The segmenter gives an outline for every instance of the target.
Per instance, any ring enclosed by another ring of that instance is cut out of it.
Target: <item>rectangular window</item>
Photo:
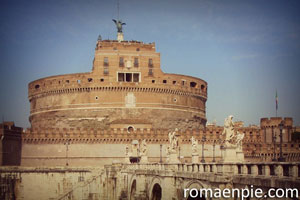
[[[138,73],[134,73],[133,76],[133,82],[139,82],[139,74]]]
[[[140,73],[124,73],[118,72],[118,82],[139,82],[140,80]]]
[[[153,60],[150,58],[148,61],[148,67],[153,67]]]
[[[108,75],[109,73],[109,72],[108,68],[104,68],[104,75]]]
[[[153,76],[153,70],[151,69],[149,69],[148,75],[151,76]]]
[[[124,59],[125,58],[121,57],[119,59],[119,67],[124,67]]]
[[[126,73],[126,82],[132,82],[132,73]]]
[[[134,67],[139,67],[139,63],[138,58],[134,58]]]
[[[125,78],[124,77],[124,73],[118,73],[118,82],[124,82]]]
[[[109,66],[108,57],[104,57],[104,66]]]

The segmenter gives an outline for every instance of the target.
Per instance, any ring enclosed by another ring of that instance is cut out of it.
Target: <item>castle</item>
[[[91,72],[53,76],[40,79],[29,83],[28,90],[28,96],[30,104],[30,118],[31,128],[26,130],[22,134],[22,145],[21,166],[100,166],[124,159],[126,146],[134,140],[140,141],[145,140],[149,145],[148,156],[150,162],[157,162],[161,159],[165,160],[165,152],[168,141],[168,132],[178,127],[180,138],[180,159],[185,162],[191,162],[191,137],[195,138],[200,144],[205,143],[205,156],[208,161],[222,158],[222,150],[221,135],[223,127],[212,125],[206,125],[206,118],[207,84],[204,80],[189,76],[163,73],[160,66],[160,53],[156,52],[154,43],[147,44],[136,41],[123,41],[123,32],[118,29],[118,40],[103,40],[99,36],[95,50],[95,56]],[[292,118],[262,118],[260,127],[256,126],[244,127],[242,122],[235,124],[235,128],[245,135],[243,142],[243,150],[247,160],[270,160],[279,156],[280,135],[279,124],[284,123],[282,140],[283,144],[283,154],[290,161],[299,160],[300,153],[300,146],[299,141],[292,141],[292,134],[295,130]]]

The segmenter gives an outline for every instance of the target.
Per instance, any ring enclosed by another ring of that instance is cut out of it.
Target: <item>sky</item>
[[[245,125],[254,124],[259,125],[260,118],[267,117],[272,117],[276,116],[275,101],[276,89],[278,94],[278,116],[285,117],[293,117],[295,125],[300,126],[300,20],[300,1],[294,0],[284,1],[226,0],[119,0],[119,16],[126,24],[123,28],[125,40],[136,40],[148,43],[155,42],[157,51],[161,53],[161,67],[164,72],[189,75],[203,79],[208,82],[208,98],[206,106],[206,117],[209,122],[215,121],[222,126],[225,118],[232,113],[234,120],[243,120]],[[117,0],[101,1],[79,0],[20,1],[10,0],[0,0],[0,116],[6,121],[14,121],[17,126],[30,127],[28,119],[30,112],[30,105],[28,99],[28,83],[39,78],[55,75],[85,72],[91,71],[96,42],[99,34],[105,39],[116,39],[116,28],[112,20],[118,18]]]

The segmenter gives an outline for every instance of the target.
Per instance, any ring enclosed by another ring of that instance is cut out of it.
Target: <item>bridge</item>
[[[103,168],[73,168],[69,167],[61,168],[30,168],[20,167],[0,168],[0,178],[2,199],[31,199],[35,197],[39,199],[51,199],[68,200],[72,199],[111,200],[144,200],[148,199],[155,200],[172,200],[191,199],[190,197],[184,198],[184,193],[185,189],[195,189],[200,190],[201,188],[222,189],[229,188],[245,189],[243,188],[254,189],[261,188],[265,196],[270,188],[297,188],[299,193],[300,183],[300,162],[245,162],[243,163],[214,163],[180,164],[150,163],[144,164],[136,163],[132,164],[116,163],[111,165],[107,165]]]
[[[191,199],[190,197],[184,198],[184,189],[195,189],[207,188],[216,189],[235,188],[242,189],[246,188],[251,189],[262,188],[263,195],[267,195],[270,188],[296,188],[300,189],[300,162],[286,163],[271,162],[267,163],[258,162],[256,163],[211,163],[189,164],[162,164],[158,163],[152,164],[124,164],[118,163],[106,166],[101,176],[100,181],[101,188],[99,192],[99,199],[105,199],[110,200],[115,199],[130,200],[134,199],[143,200],[149,199],[154,200],[161,199],[165,200],[176,199]],[[73,194],[73,190],[58,199],[76,199]]]

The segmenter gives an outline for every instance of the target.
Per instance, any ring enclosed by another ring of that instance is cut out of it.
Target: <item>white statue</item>
[[[174,132],[170,132],[168,136],[169,138],[169,143],[170,143],[169,147],[169,151],[171,151],[176,152],[178,147],[178,139],[176,135],[176,134],[178,130],[177,127]]]
[[[236,143],[238,147],[238,148],[242,149],[242,141],[244,137],[244,133],[239,133],[239,131],[236,137]]]
[[[232,143],[232,139],[233,139],[235,135],[234,131],[234,127],[233,120],[232,122],[233,116],[232,115],[228,116],[225,120],[224,125],[224,129],[222,133],[223,136],[225,133],[225,144],[227,144]]]
[[[197,140],[192,136],[191,140],[192,142],[192,153],[198,153],[198,147],[197,149],[198,145],[198,140]]]
[[[142,156],[146,156],[147,154],[147,144],[145,139],[144,139],[141,144],[141,148],[140,155]]]

